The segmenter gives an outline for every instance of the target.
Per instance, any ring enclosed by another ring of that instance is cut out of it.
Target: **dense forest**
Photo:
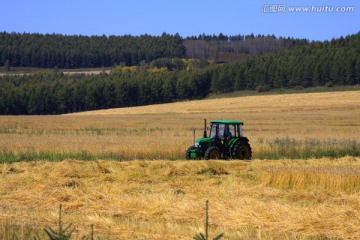
[[[117,65],[136,66],[162,58],[196,58],[212,60],[216,62],[229,62],[237,60],[247,56],[265,54],[283,49],[309,44],[306,40],[302,39],[284,38],[277,38],[274,36],[260,36],[249,35],[227,36],[222,34],[216,35],[201,35],[197,37],[189,37],[185,39],[181,38],[178,34],[174,35],[170,35],[165,33],[160,36],[143,35],[139,36],[66,36],[57,34],[53,34],[41,35],[43,34],[10,33],[2,32],[0,35],[0,66],[23,67],[54,68],[64,69],[81,68],[91,68],[112,67]]]
[[[25,75],[5,75],[0,77],[0,114],[56,114],[89,110],[143,105],[176,101],[186,99],[202,98],[211,93],[221,93],[242,90],[266,90],[274,88],[298,88],[329,85],[351,85],[360,84],[360,34],[325,42],[316,42],[301,45],[258,56],[253,55],[235,63],[225,64],[210,64],[208,60],[179,58],[175,55],[159,55],[163,58],[152,59],[148,64],[136,66],[116,66],[110,74],[88,75],[82,74],[66,75],[56,69],[40,73]],[[175,36],[166,36],[170,38],[178,38]]]
[[[123,36],[119,37],[115,36],[67,36],[56,34],[30,34],[8,33],[4,32],[0,34],[0,66],[6,63],[13,67],[29,67],[52,68],[56,67],[61,69],[80,68],[90,68],[107,67],[121,64],[129,66],[138,65],[143,61],[149,62],[155,59],[167,57],[180,57],[184,56],[185,52],[181,37],[177,35],[164,34],[158,37],[147,35],[137,36]]]
[[[265,89],[284,88],[302,88],[329,85],[353,85],[360,84],[360,33],[336,40],[322,42],[315,42],[310,45],[256,57],[240,62],[219,67],[212,72],[212,90],[218,92],[230,92],[236,90],[241,90],[261,88]]]

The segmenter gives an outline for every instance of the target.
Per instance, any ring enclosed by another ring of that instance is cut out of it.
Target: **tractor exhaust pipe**
[[[206,119],[204,119],[204,130],[203,137],[206,138],[207,138],[207,130],[206,132],[207,128],[206,130],[207,124],[206,123]]]

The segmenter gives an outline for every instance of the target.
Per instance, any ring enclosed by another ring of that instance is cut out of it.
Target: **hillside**
[[[360,106],[360,91],[348,91],[344,92],[313,93],[297,94],[288,94],[257,96],[238,97],[217,99],[199,100],[187,101],[163,104],[156,104],[148,106],[144,106],[112,109],[89,111],[71,114],[69,116],[84,116],[99,115],[122,115],[145,114],[185,114],[194,113],[198,114],[221,113],[225,113],[229,114],[234,113],[240,113],[245,115],[248,113],[263,113],[270,112],[276,115],[277,112],[290,112],[295,110],[304,111],[338,109],[349,110],[353,109],[358,111]]]
[[[3,149],[0,153],[0,162],[10,162],[37,159],[47,159],[53,161],[70,158],[86,160],[97,159],[129,160],[138,159],[183,159],[185,150],[194,143],[193,129],[197,130],[195,137],[200,137],[203,131],[203,119],[238,119],[245,122],[244,131],[246,136],[250,139],[253,150],[253,157],[261,159],[296,158],[356,156],[360,155],[360,141],[358,143],[360,114],[360,91],[345,92],[292,94],[241,97],[181,102],[138,107],[124,108],[93,111],[72,114],[45,116],[2,116],[0,123],[0,133],[5,137],[0,139],[0,145]]]
[[[83,74],[65,75],[57,70],[21,76],[11,75],[0,76],[0,114],[58,114],[103,109],[155,104],[180,101],[190,99],[200,99],[212,94],[226,93],[236,91],[251,90],[260,92],[283,88],[300,89],[321,86],[351,86],[360,84],[360,53],[360,34],[322,43],[315,42],[305,46],[294,47],[290,50],[284,50],[274,53],[251,57],[235,63],[227,64],[211,64],[205,60],[166,58],[151,61],[150,65],[136,66],[117,66],[110,74],[88,75]]]

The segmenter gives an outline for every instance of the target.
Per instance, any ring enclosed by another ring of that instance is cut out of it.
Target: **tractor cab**
[[[223,121],[211,121],[210,135],[209,137],[211,138],[218,137],[222,139],[223,138],[241,137],[242,129],[243,122],[235,121],[231,121],[223,122],[226,120],[221,120]]]
[[[207,136],[207,130],[206,119],[204,125],[204,134],[203,138],[197,139],[194,146],[189,147],[186,153],[186,159],[199,159],[203,158],[207,160],[208,159],[226,159],[230,158],[237,159],[251,159],[252,154],[248,139],[242,135],[242,128],[243,122],[235,120],[214,120],[210,122],[210,134],[211,135]]]

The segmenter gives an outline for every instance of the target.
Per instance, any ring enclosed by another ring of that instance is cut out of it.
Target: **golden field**
[[[0,238],[5,239],[15,232],[20,239],[29,232],[43,234],[42,227],[47,226],[56,227],[58,204],[63,203],[65,222],[73,222],[77,227],[75,239],[88,234],[90,224],[94,224],[95,235],[105,239],[190,239],[199,231],[204,231],[205,201],[210,200],[210,235],[225,232],[224,239],[360,239],[360,158],[348,156],[339,158],[321,157],[322,153],[337,153],[344,150],[351,143],[353,148],[359,147],[360,124],[360,91],[344,92],[256,96],[183,102],[131,108],[103,110],[58,116],[0,116],[0,150],[3,162],[0,167]],[[202,135],[203,118],[212,119],[237,119],[245,122],[244,131],[253,149],[253,161],[184,161],[184,152],[193,142],[193,128],[196,128],[196,139]],[[305,157],[307,153],[319,151],[318,159]],[[51,162],[57,153],[63,161]],[[288,159],[299,156],[308,160]],[[78,159],[98,159],[91,161],[83,161]],[[15,158],[14,163],[6,159]]]
[[[186,148],[194,143],[193,129],[196,128],[196,138],[201,137],[203,130],[203,119],[237,119],[245,122],[244,133],[248,137],[253,148],[254,158],[268,158],[262,153],[274,151],[279,144],[273,140],[292,140],[302,145],[319,141],[324,145],[335,146],[345,145],[352,141],[358,141],[360,129],[360,91],[346,92],[277,95],[271,96],[254,96],[246,97],[183,102],[140,107],[104,110],[57,116],[0,116],[0,134],[5,137],[0,138],[0,151],[26,152],[88,153],[101,156],[114,155],[120,159],[183,159]]]
[[[0,190],[1,221],[17,223],[24,229],[27,225],[56,227],[59,202],[62,203],[64,212],[63,221],[67,223],[71,222],[75,224],[79,237],[89,233],[89,224],[94,224],[95,236],[100,236],[104,239],[191,239],[199,230],[204,233],[205,201],[209,200],[210,235],[225,232],[225,239],[305,239],[310,236],[316,239],[327,238],[360,238],[360,193],[360,158],[345,157],[338,159],[270,161],[266,160],[240,161],[192,161],[138,160],[125,162],[103,161],[82,161],[68,160],[52,163],[42,161],[27,163],[4,164],[1,169]]]

